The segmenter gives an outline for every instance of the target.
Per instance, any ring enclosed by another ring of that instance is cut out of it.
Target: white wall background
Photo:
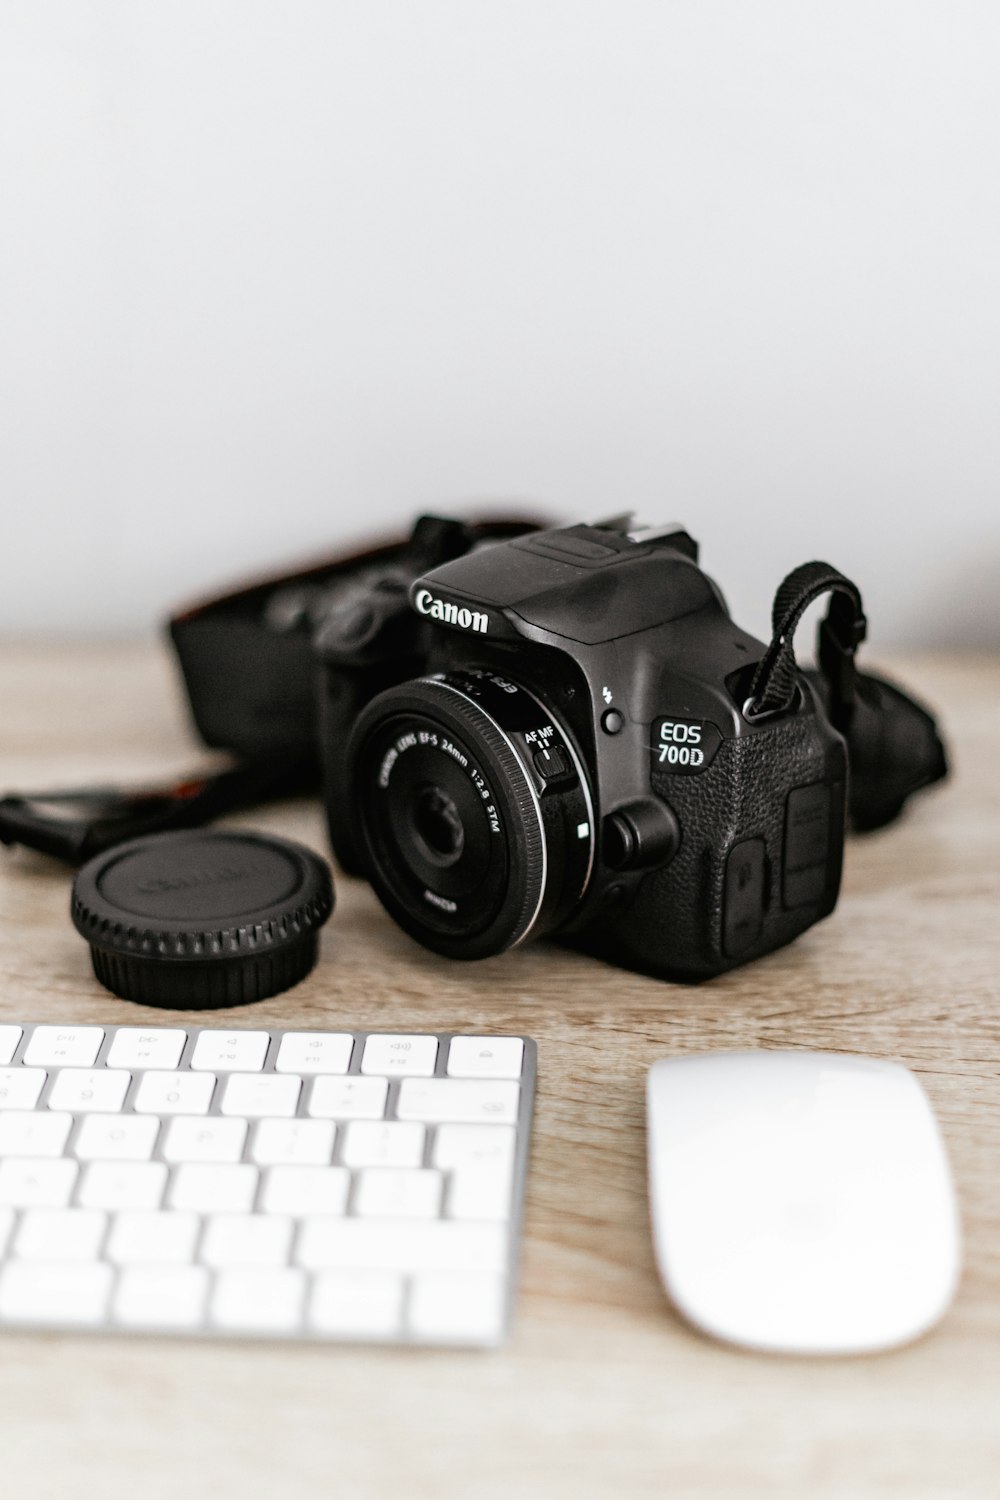
[[[859,578],[879,643],[1000,643],[1000,7],[992,0],[687,0],[0,0],[0,630],[123,634],[145,630],[180,596],[405,520],[415,509],[534,497],[567,519],[636,506],[650,519],[685,518],[744,625],[763,630],[774,581],[803,557],[824,555]]]

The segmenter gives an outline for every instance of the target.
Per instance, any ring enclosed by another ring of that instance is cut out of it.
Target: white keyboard
[[[187,1334],[494,1346],[504,1338],[510,1314],[535,1076],[535,1043],[522,1037],[47,1025],[0,1025],[0,1325]]]

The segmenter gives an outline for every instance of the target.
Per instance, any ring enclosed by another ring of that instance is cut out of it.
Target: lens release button
[[[680,845],[681,835],[678,821],[671,808],[661,801],[644,800],[632,803],[616,810],[605,818],[602,827],[602,858],[607,867],[614,870],[634,869],[665,866],[673,857]]]

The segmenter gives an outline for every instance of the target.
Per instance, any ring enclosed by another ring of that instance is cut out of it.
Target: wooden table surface
[[[147,1500],[294,1500],[307,1496],[354,1500],[585,1500],[589,1497],[949,1497],[1000,1496],[1000,775],[1000,662],[986,657],[889,662],[943,714],[956,770],[950,785],[918,800],[900,826],[849,844],[843,897],[834,916],[780,953],[698,989],[664,985],[542,943],[474,966],[451,963],[421,950],[392,925],[365,886],[342,878],[317,970],[292,992],[220,1019],[221,1024],[526,1032],[539,1042],[539,1083],[520,1298],[513,1341],[498,1354],[400,1351],[5,1334],[0,1341],[0,1494],[21,1500],[137,1496]],[[646,1209],[643,1093],[646,1070],[656,1058],[709,1048],[761,1047],[829,1048],[900,1060],[920,1073],[944,1127],[963,1208],[967,1261],[958,1299],[940,1328],[915,1346],[885,1355],[824,1361],[752,1356],[715,1345],[683,1326],[664,1299],[654,1268]],[[0,787],[30,789],[164,775],[201,763],[166,656],[152,646],[4,646],[0,652]],[[0,854],[0,1019],[138,1023],[151,1013],[112,998],[91,977],[86,947],[68,922],[69,872],[25,850]],[[272,807],[246,820],[324,848],[319,808],[309,803]]]

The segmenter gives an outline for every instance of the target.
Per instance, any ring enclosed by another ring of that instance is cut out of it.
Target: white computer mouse
[[[945,1149],[927,1097],[912,1072],[897,1064],[837,1054],[763,1051],[707,1054],[660,1061],[650,1069],[648,1081],[648,1145],[651,1210],[657,1262],[668,1294],[687,1321],[717,1338],[755,1349],[806,1354],[860,1352],[895,1346],[923,1334],[943,1315],[957,1286],[961,1260],[958,1212]]]

